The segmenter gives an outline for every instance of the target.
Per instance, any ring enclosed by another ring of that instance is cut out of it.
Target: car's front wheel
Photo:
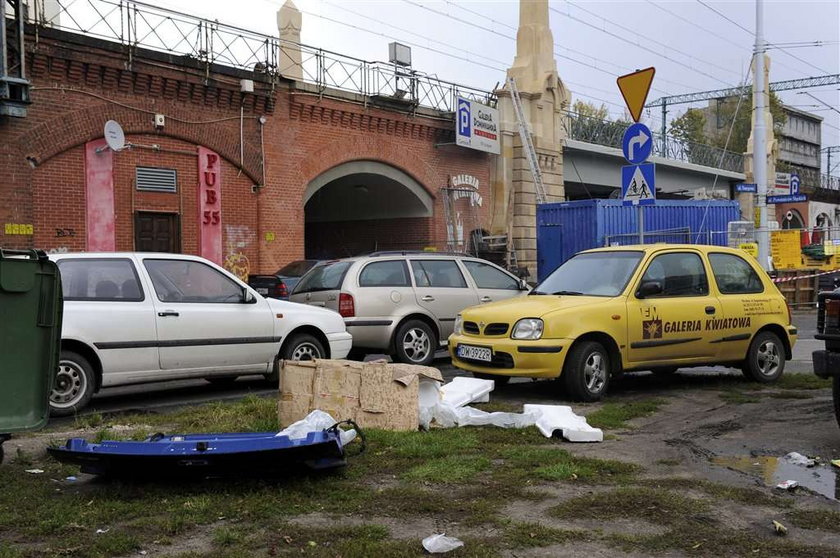
[[[421,320],[410,320],[398,328],[395,338],[395,359],[399,362],[418,365],[429,365],[433,361],[437,343],[435,334],[430,326]]]
[[[785,365],[785,349],[779,337],[771,331],[763,331],[755,336],[749,347],[743,370],[750,379],[762,383],[770,383],[775,381],[782,375]]]
[[[92,397],[96,387],[96,380],[94,370],[88,360],[79,354],[71,351],[63,350],[60,353],[59,365],[50,396],[50,411],[52,416],[65,416],[73,414],[86,407]]]
[[[296,333],[289,337],[280,350],[279,360],[307,361],[317,359],[326,358],[327,353],[321,341],[311,334],[303,333]],[[275,361],[271,373],[265,375],[266,380],[273,384],[279,384],[279,373],[280,365],[279,361]]]
[[[562,373],[562,380],[568,394],[573,400],[589,402],[599,400],[607,390],[610,378],[610,355],[601,343],[593,341],[585,341],[574,345],[567,356]]]

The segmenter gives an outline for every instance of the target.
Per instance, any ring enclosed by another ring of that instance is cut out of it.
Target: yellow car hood
[[[517,320],[523,318],[543,318],[548,314],[580,307],[604,304],[614,299],[610,297],[563,295],[528,295],[468,308],[462,312],[462,320],[488,323],[497,322],[506,322],[512,324]]]

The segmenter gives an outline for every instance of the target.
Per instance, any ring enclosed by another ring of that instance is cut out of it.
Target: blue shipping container
[[[621,200],[594,199],[538,205],[537,211],[537,241],[538,277],[540,281],[557,267],[579,251],[603,246],[616,245],[639,244],[638,233],[637,207],[623,205]],[[662,242],[727,245],[727,224],[741,219],[738,201],[727,200],[663,200],[644,208],[645,243]]]

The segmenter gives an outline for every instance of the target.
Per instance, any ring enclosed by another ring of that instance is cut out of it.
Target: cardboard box
[[[286,426],[303,418],[313,410],[319,409],[328,413],[338,421],[352,419],[362,428],[375,428],[393,430],[417,430],[419,421],[418,387],[421,380],[442,382],[443,378],[436,368],[403,364],[391,364],[384,361],[360,362],[341,360],[314,360],[310,361],[285,361],[281,362],[280,379],[279,416],[281,425]]]

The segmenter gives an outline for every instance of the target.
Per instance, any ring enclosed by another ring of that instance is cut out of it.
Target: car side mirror
[[[647,281],[642,283],[637,292],[637,298],[645,298],[657,295],[662,294],[663,290],[662,282],[658,281]]]
[[[253,293],[248,289],[244,289],[243,303],[248,304],[253,304],[257,302],[257,300]]]
[[[523,291],[526,291],[530,289],[530,288],[527,282],[524,278],[520,278],[522,279],[519,279],[519,289]]]

